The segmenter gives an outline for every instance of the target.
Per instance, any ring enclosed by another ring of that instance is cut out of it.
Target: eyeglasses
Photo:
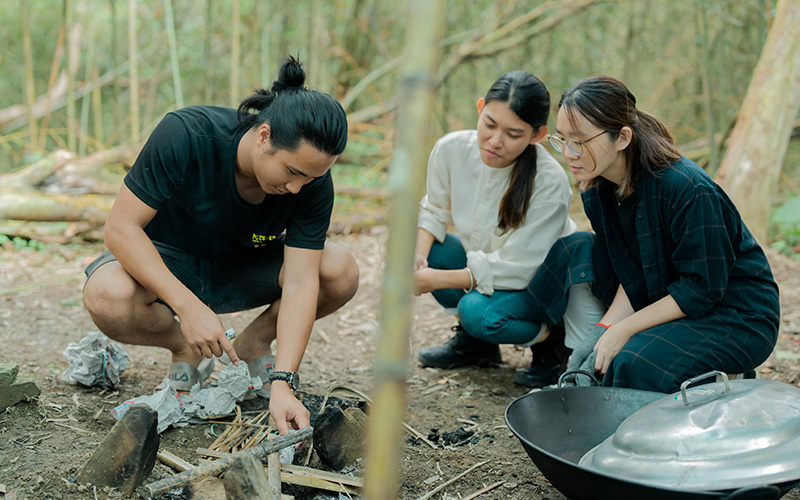
[[[580,158],[584,152],[583,145],[607,132],[603,131],[598,134],[590,138],[583,141],[579,141],[571,139],[563,139],[553,134],[549,134],[548,138],[553,148],[558,152],[563,153],[565,144],[573,154]]]

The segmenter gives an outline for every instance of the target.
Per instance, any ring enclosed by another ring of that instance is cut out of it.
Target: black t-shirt
[[[235,179],[236,155],[239,143],[249,126],[239,124],[236,109],[210,106],[191,106],[167,114],[154,130],[125,179],[125,184],[140,200],[159,211],[144,230],[152,240],[168,244],[203,258],[217,258],[256,251],[268,245],[285,231],[287,246],[312,249],[323,249],[333,205],[333,185],[330,171],[306,185],[297,194],[267,195],[261,203],[253,204],[244,200],[238,192]]]

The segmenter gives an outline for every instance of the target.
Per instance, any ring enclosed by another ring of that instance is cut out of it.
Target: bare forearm
[[[661,299],[636,312],[616,323],[615,326],[624,330],[630,333],[629,337],[634,334],[662,324],[670,322],[685,317],[685,315],[671,295],[667,295]]]
[[[626,294],[622,285],[620,285],[610,306],[602,318],[601,323],[607,325],[612,325],[635,313]]]
[[[278,346],[276,358],[276,370],[283,371],[297,371],[304,355],[315,319],[319,288],[318,282],[288,285],[284,287],[277,322],[277,340]]]

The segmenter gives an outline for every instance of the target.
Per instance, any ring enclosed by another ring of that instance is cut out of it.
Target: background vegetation
[[[293,2],[270,0],[13,0],[0,2],[0,72],[0,173],[12,171],[61,147],[82,156],[122,145],[137,147],[165,113],[183,105],[206,103],[233,107],[255,87],[268,87],[284,55],[296,54],[305,62],[310,84],[342,100],[352,119],[350,144],[337,169],[337,184],[364,188],[383,187],[394,135],[392,107],[405,38],[406,3],[371,0],[301,0]],[[619,77],[631,87],[640,107],[660,116],[670,126],[683,151],[714,174],[724,151],[724,138],[732,128],[774,15],[774,0],[567,0],[561,1],[447,0],[445,37],[441,48],[442,78],[430,141],[450,130],[473,127],[476,117],[474,105],[495,78],[507,70],[521,68],[536,74],[548,85],[555,103],[563,90],[584,76],[603,73]],[[771,202],[776,206],[800,194],[800,144],[793,140],[786,158],[780,188]],[[39,115],[28,114],[25,103],[57,86],[70,73],[68,89]],[[25,71],[27,38],[29,71]]]

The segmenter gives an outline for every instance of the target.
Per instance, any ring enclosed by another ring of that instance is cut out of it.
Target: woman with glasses
[[[734,374],[751,372],[769,356],[776,342],[779,323],[778,290],[765,255],[725,193],[699,166],[680,155],[668,130],[658,119],[636,108],[636,98],[620,80],[601,76],[583,79],[565,93],[560,100],[556,131],[548,137],[556,150],[562,153],[572,175],[580,183],[582,202],[595,234],[579,233],[571,237],[574,244],[568,255],[552,256],[552,261],[571,258],[573,264],[581,258],[592,262],[593,293],[611,306],[570,360],[570,367],[587,366],[603,375],[603,385],[667,392],[676,391],[684,380],[715,369]],[[554,284],[532,282],[534,296]],[[568,272],[560,277],[569,282]]]
[[[477,105],[479,115],[477,129],[452,132],[437,141],[429,158],[426,195],[420,202],[414,273],[417,294],[431,292],[439,304],[458,315],[459,323],[453,330],[456,334],[442,346],[421,348],[417,358],[424,366],[452,368],[470,365],[489,366],[501,363],[499,344],[533,345],[534,360],[531,369],[522,371],[515,379],[527,385],[542,386],[554,382],[561,367],[564,348],[563,327],[550,330],[531,307],[530,296],[525,290],[554,242],[577,229],[569,214],[572,193],[565,170],[539,143],[546,135],[550,104],[548,91],[540,80],[525,71],[512,71],[499,78]],[[447,233],[451,226],[455,234]],[[591,295],[587,287],[585,296]]]

